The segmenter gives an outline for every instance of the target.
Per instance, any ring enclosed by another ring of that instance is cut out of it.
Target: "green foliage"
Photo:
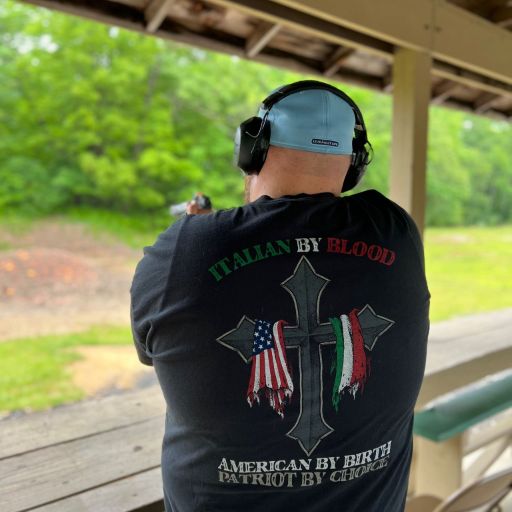
[[[434,107],[430,110],[429,123],[430,123],[428,157],[429,166],[427,176],[427,208],[426,217],[427,225],[447,226],[464,224],[464,205],[470,193],[470,178],[462,160],[465,149],[462,145],[460,139],[463,116],[458,112],[453,112],[446,116],[446,110]]]
[[[215,209],[228,208],[243,202],[243,180],[239,171],[232,166],[233,136],[240,121],[254,114],[261,99],[277,86],[308,77],[232,57],[185,46],[6,0],[0,6],[0,213],[14,210],[32,214],[46,214],[81,206],[127,212],[160,214],[169,204],[189,200],[197,190],[212,196]],[[427,225],[496,224],[512,221],[512,167],[506,150],[510,149],[511,125],[433,106],[430,114]],[[366,90],[340,85],[362,109],[376,156],[361,184],[351,194],[373,187],[387,194],[390,157],[391,97]]]

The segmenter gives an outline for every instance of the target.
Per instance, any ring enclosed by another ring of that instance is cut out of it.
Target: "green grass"
[[[138,249],[154,243],[158,235],[178,219],[170,215],[166,209],[150,214],[124,214],[119,212],[83,207],[85,208],[72,208],[62,213],[38,218],[17,212],[0,212],[0,229],[6,230],[21,235],[31,230],[39,220],[54,222],[78,223],[86,226],[91,234],[101,238],[108,235],[124,243],[130,247]],[[0,238],[0,251],[12,248]]]
[[[120,345],[133,344],[130,327],[96,326],[84,332],[12,340],[0,343],[0,410],[7,411],[22,409],[29,411],[41,410],[61,404],[74,402],[85,397],[84,393],[73,385],[71,375],[66,365],[83,358],[74,348],[81,345]],[[133,357],[136,357],[135,347]]]
[[[431,321],[435,322],[455,316],[512,307],[512,226],[487,227],[433,228],[427,229],[425,235],[425,251],[427,279],[431,295]]]
[[[12,232],[23,234],[29,231],[33,227],[34,221],[34,217],[28,214],[24,214],[19,212],[10,212],[0,211],[0,226]]]
[[[132,248],[141,248],[154,243],[159,233],[163,231],[177,219],[170,215],[164,210],[154,214],[136,215],[126,215],[116,212],[94,209],[78,208],[69,210],[58,218],[69,221],[69,220],[87,225],[92,233],[100,236],[106,233],[112,235]]]

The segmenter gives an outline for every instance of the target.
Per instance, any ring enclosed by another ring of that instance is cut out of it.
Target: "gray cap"
[[[328,154],[352,154],[352,142],[355,125],[355,116],[351,106],[341,98],[335,94],[323,89],[310,89],[295,92],[285,97],[273,105],[268,114],[268,118],[271,128],[270,145]],[[265,109],[261,107],[258,114],[261,118],[265,115]]]

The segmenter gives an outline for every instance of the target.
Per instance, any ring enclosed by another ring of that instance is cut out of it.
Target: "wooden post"
[[[393,119],[390,188],[390,198],[404,208],[414,219],[422,236],[425,222],[426,192],[426,166],[428,123],[428,109],[430,98],[430,72],[432,60],[429,53],[399,47],[396,52],[393,67]]]
[[[414,480],[412,487],[417,495],[428,494],[444,499],[457,490],[462,483],[463,435],[459,435],[442,442],[435,442],[419,436],[414,436],[414,447],[416,459],[413,476]]]

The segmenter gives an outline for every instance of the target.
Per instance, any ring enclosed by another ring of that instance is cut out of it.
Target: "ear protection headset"
[[[241,123],[236,132],[235,139],[234,162],[242,170],[245,175],[258,174],[263,166],[267,155],[270,142],[271,127],[268,115],[273,105],[291,94],[301,91],[313,89],[321,89],[326,90],[336,95],[349,104],[354,113],[356,122],[352,144],[352,161],[345,178],[341,192],[349,190],[356,186],[363,176],[368,165],[372,161],[373,150],[367,138],[367,133],[363,117],[358,107],[350,97],[340,90],[326,83],[314,80],[304,80],[283,86],[263,100],[261,107],[264,111],[263,117],[254,116]]]

